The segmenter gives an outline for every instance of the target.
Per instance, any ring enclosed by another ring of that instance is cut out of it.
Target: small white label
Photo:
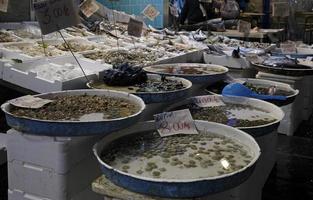
[[[291,42],[287,43],[281,43],[280,46],[283,54],[295,54],[296,52],[296,44],[294,42]]]
[[[9,0],[0,0],[0,11],[3,12],[7,12],[8,6],[8,4]]]
[[[38,20],[42,34],[48,34],[52,32],[60,30],[68,27],[77,25],[80,21],[79,19],[77,6],[75,6],[73,0],[47,0],[43,1],[37,2],[33,4],[37,20]]]
[[[206,95],[202,96],[193,97],[190,99],[194,102],[193,103],[200,107],[212,107],[221,106],[225,106],[225,103],[223,101],[221,96],[209,95]]]
[[[160,13],[153,5],[149,4],[148,4],[142,12],[142,14],[148,18],[152,21],[156,20],[155,19]]]
[[[80,8],[83,14],[88,18],[94,14],[94,13],[98,11],[100,7],[98,5],[95,1],[96,0],[85,0],[80,6]]]
[[[28,96],[25,96],[11,100],[10,99],[9,103],[17,107],[28,108],[36,109],[40,108],[49,103],[53,102],[53,100],[38,98],[40,97],[35,97],[31,95],[26,95]]]
[[[185,110],[181,110],[170,112],[166,112],[154,115],[156,128],[162,138],[163,137],[179,134],[198,134],[198,132],[196,128],[195,123],[189,110],[187,109],[183,109]]]

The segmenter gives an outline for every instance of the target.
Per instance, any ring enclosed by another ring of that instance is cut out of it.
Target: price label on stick
[[[164,137],[179,134],[198,134],[198,132],[196,128],[195,123],[193,119],[189,110],[187,109],[183,109],[185,110],[181,110],[170,112],[166,112],[154,115],[156,127],[161,137]]]
[[[77,25],[80,21],[79,19],[77,6],[75,6],[73,0],[47,0],[43,1],[37,2],[33,4],[35,12],[36,17],[39,23],[42,33],[43,34],[48,34],[52,32],[72,26]]]
[[[0,11],[3,12],[7,12],[8,6],[8,4],[9,0],[0,0]]]
[[[98,5],[95,1],[96,0],[85,0],[80,6],[80,8],[83,14],[88,18],[96,12],[97,12],[97,11],[100,7]]]
[[[143,28],[143,23],[142,21],[131,18],[130,19],[128,25],[128,35],[134,36],[137,37],[141,37],[142,32]]]
[[[36,109],[40,108],[49,103],[53,102],[53,100],[38,98],[40,97],[35,97],[31,95],[27,95],[16,99],[10,100],[9,103],[17,107],[27,108]]]
[[[225,106],[225,103],[223,101],[221,96],[209,95],[203,95],[205,96],[201,96],[193,97],[192,99],[193,103],[200,107],[210,107],[221,106]]]
[[[153,5],[149,4],[148,4],[142,12],[142,14],[148,18],[152,21],[156,20],[155,19],[160,13]]]

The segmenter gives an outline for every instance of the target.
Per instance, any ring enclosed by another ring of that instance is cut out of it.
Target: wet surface
[[[313,199],[313,139],[302,137],[295,136],[289,137],[280,134],[278,141],[277,154],[277,161],[276,165],[269,178],[263,190],[263,200],[292,200],[296,199],[301,200],[306,200]]]

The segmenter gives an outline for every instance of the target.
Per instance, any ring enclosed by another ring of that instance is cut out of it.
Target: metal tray
[[[72,90],[59,92],[55,92],[43,94],[35,95],[38,97],[44,98],[48,98],[54,96],[82,95],[84,94],[101,96],[116,97],[128,100],[136,104],[140,107],[140,110],[136,113],[130,116],[126,117],[109,120],[105,120],[97,116],[93,117],[92,115],[91,119],[78,121],[62,121],[42,120],[31,118],[15,116],[9,112],[12,106],[8,103],[4,103],[1,107],[2,110],[5,114],[8,125],[13,128],[26,134],[38,135],[55,136],[81,136],[100,135],[104,135],[112,132],[118,130],[125,128],[132,125],[137,122],[140,118],[141,114],[145,108],[145,105],[142,99],[134,95],[122,92],[106,90],[90,90]]]

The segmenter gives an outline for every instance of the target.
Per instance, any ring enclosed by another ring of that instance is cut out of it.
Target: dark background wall
[[[29,21],[30,19],[30,1],[32,0],[9,0],[8,10],[7,13],[1,12],[0,13],[0,22],[10,22],[25,21]]]

